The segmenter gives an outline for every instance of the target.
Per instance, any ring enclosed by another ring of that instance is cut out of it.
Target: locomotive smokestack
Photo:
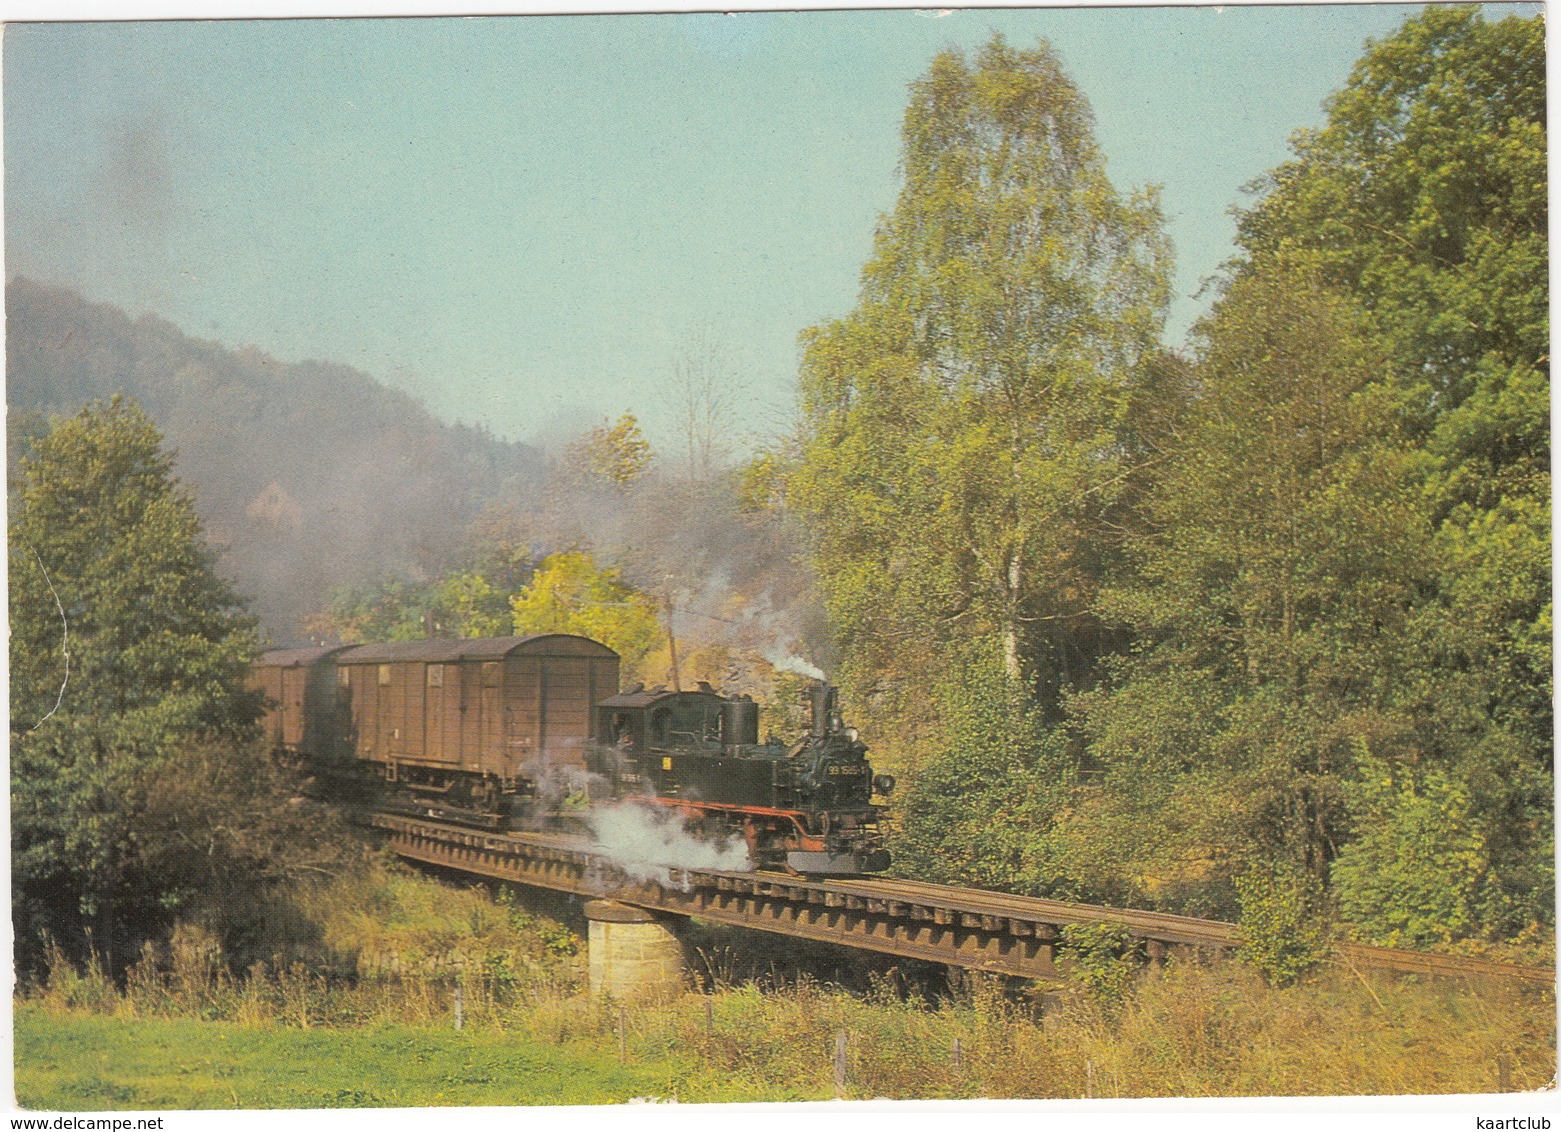
[[[829,732],[836,699],[836,690],[826,682],[819,682],[807,693],[811,708],[810,737],[823,740]]]

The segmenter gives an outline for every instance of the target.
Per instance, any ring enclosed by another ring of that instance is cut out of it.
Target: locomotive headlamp
[[[848,740],[854,743],[859,739],[859,733],[857,729],[853,727],[845,729],[845,735]]]

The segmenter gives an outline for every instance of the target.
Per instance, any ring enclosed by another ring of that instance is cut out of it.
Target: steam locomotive
[[[250,681],[267,699],[264,727],[273,749],[328,773],[366,768],[408,807],[500,828],[541,828],[602,805],[630,803],[654,808],[711,840],[742,839],[755,866],[811,875],[848,875],[881,871],[889,866],[873,794],[889,795],[894,779],[873,773],[857,731],[843,724],[835,690],[822,682],[810,690],[811,726],[791,745],[759,739],[758,705],[746,696],[725,698],[704,683],[695,691],[635,688],[620,693],[618,654],[599,642],[566,633],[489,639],[436,640],[269,651],[258,657]]]

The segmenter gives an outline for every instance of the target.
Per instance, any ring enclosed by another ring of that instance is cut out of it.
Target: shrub
[[[1330,920],[1326,912],[1321,884],[1314,875],[1284,860],[1252,865],[1234,878],[1240,911],[1239,926],[1242,939],[1241,956],[1260,971],[1272,986],[1289,986],[1318,963],[1325,954],[1330,938]]]
[[[1140,967],[1136,953],[1137,944],[1123,925],[1108,923],[1080,923],[1065,926],[1061,931],[1061,952],[1069,961],[1069,981],[1084,991],[1107,1018],[1119,1017]]]

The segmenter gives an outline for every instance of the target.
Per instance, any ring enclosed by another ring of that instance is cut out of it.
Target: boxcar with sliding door
[[[334,656],[338,697],[346,706],[351,754],[376,766],[385,777],[415,794],[448,796],[453,803],[487,808],[515,795],[528,796],[583,771],[587,746],[594,737],[594,703],[618,691],[619,658],[611,648],[586,638],[561,633],[535,636],[463,640],[425,640],[356,646]]]

